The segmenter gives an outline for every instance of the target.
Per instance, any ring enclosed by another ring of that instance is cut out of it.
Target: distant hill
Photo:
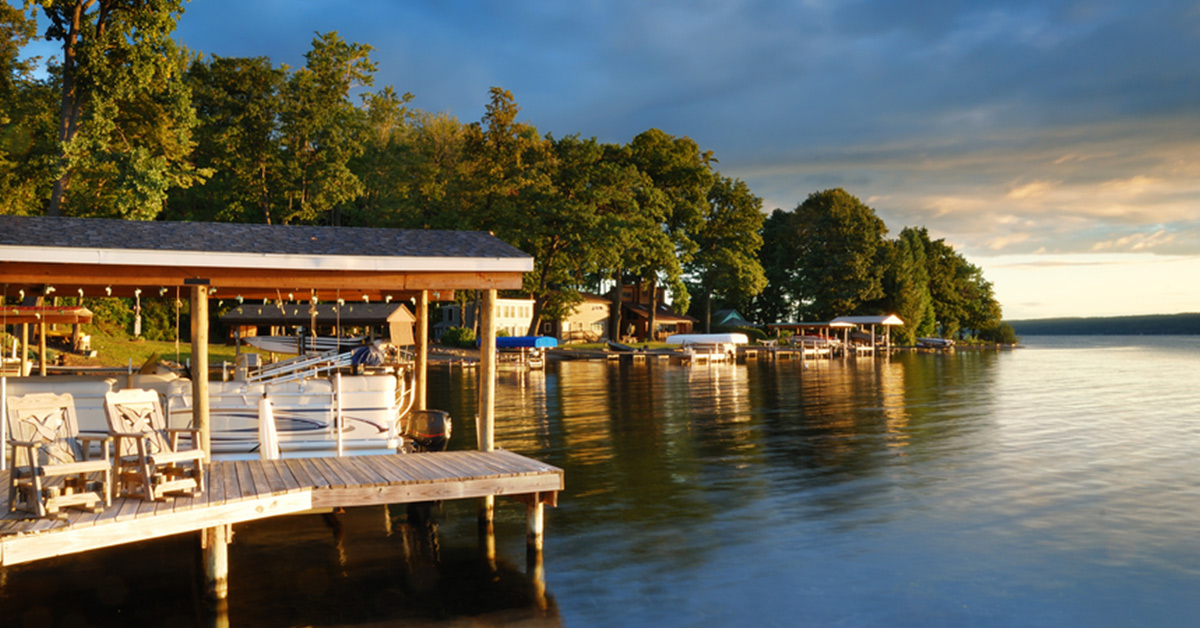
[[[1180,313],[1182,314],[1075,318],[1060,318],[1007,321],[1015,330],[1018,336],[1033,335],[1189,335],[1200,334],[1200,313]]]

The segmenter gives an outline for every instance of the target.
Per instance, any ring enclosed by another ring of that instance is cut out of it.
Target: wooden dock
[[[70,510],[64,519],[30,519],[27,512],[9,513],[8,491],[9,471],[0,472],[5,484],[0,501],[0,567],[117,545],[323,508],[347,507],[500,496],[511,496],[525,503],[529,510],[531,538],[535,531],[540,549],[542,504],[554,505],[564,485],[563,470],[508,451],[494,450],[319,458],[303,458],[263,461],[217,461],[207,467],[206,492],[196,497],[181,496],[158,502],[119,498],[99,514]]]

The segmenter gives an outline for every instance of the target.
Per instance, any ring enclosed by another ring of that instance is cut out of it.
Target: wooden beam
[[[491,451],[495,448],[494,437],[495,394],[496,376],[496,328],[495,313],[497,294],[496,290],[485,290],[482,296],[480,311],[480,353],[478,399],[478,421],[477,428],[480,451]]]
[[[192,385],[193,413],[193,426],[199,430],[200,447],[211,456],[211,431],[209,417],[208,331],[209,333],[207,287],[202,285],[192,286],[191,301]]]
[[[25,286],[53,285],[60,294],[75,293],[80,288],[108,286],[168,287],[185,285],[185,281],[204,277],[219,291],[261,289],[270,291],[333,290],[350,290],[408,292],[423,290],[446,291],[461,289],[521,289],[523,272],[454,271],[450,272],[350,271],[180,267],[83,264],[51,264],[19,262],[0,262],[0,282],[10,284],[10,289],[21,289]]]
[[[427,375],[429,344],[429,291],[421,291],[417,297],[416,306],[416,320],[414,340],[416,352],[414,370],[414,410],[427,410]]]

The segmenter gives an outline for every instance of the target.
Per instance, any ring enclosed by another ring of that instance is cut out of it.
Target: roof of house
[[[321,303],[314,305],[307,303],[261,304],[242,304],[221,316],[222,322],[233,325],[310,325],[315,315],[317,324],[327,325],[338,324],[350,326],[371,325],[380,325],[394,322],[411,323],[415,321],[413,314],[401,303],[357,303],[351,302],[340,305],[333,303]]]
[[[736,309],[721,309],[713,313],[711,321],[712,325],[729,326],[736,326],[740,327],[753,326],[753,323],[744,318]]]

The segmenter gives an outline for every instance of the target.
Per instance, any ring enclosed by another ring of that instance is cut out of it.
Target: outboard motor
[[[440,452],[446,449],[452,428],[452,420],[448,412],[437,410],[413,410],[408,415],[406,430],[403,435],[413,443],[413,450],[417,452]]]

